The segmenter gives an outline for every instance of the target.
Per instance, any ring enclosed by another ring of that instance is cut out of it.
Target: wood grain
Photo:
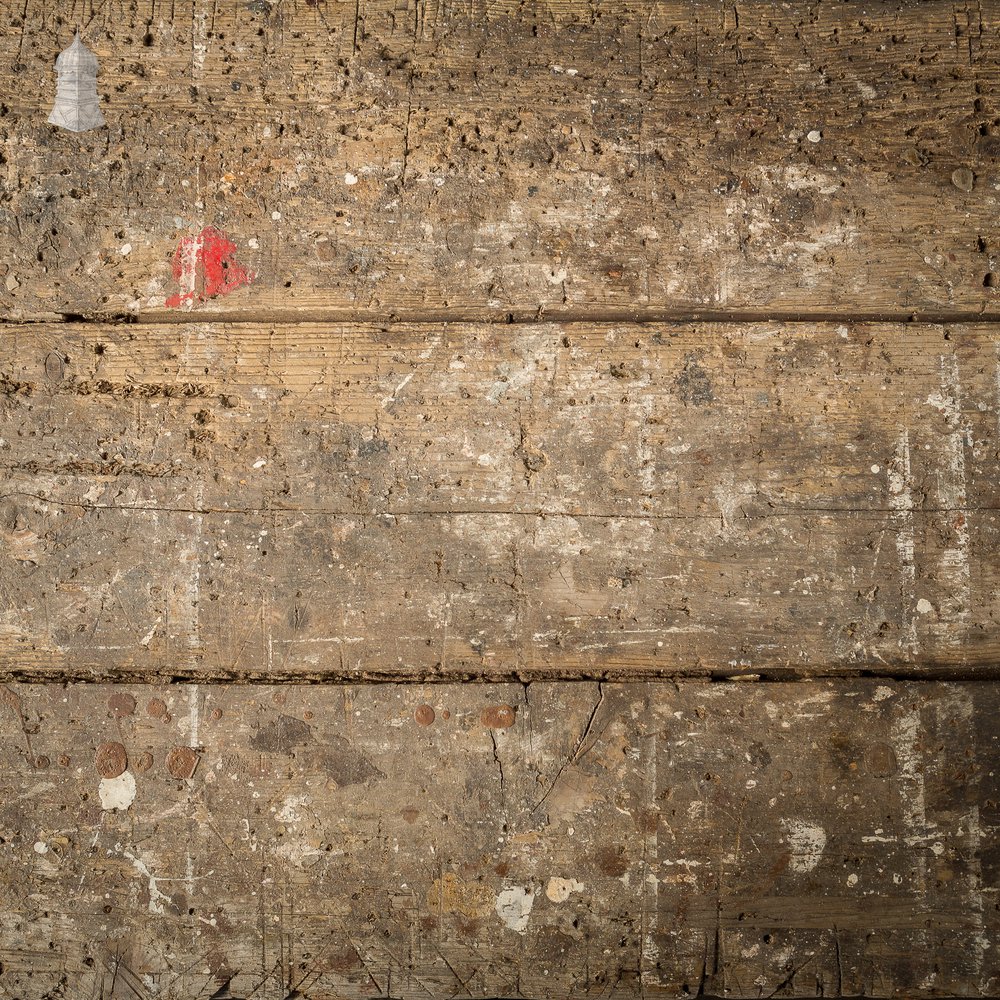
[[[3,499],[0,551],[4,638],[0,669],[14,678],[447,678],[618,677],[720,673],[809,674],[866,670],[921,674],[992,672],[1000,656],[998,543],[1000,343],[994,327],[854,324],[606,325],[157,325],[32,324],[11,328],[0,349]]]
[[[998,988],[997,929],[997,695],[994,685],[846,681],[791,684],[585,684],[293,687],[20,685],[4,688],[0,733],[1,989],[24,1000],[55,996],[162,998],[166,1000],[493,996],[989,996]],[[108,747],[123,758],[124,773],[105,778]]]
[[[209,225],[229,235],[254,283],[193,308],[246,316],[418,314],[446,310],[454,317],[534,316],[537,312],[647,314],[717,310],[854,315],[998,312],[998,42],[998,11],[990,4],[935,2],[884,8],[863,3],[738,4],[530,2],[327,0],[219,4],[202,0],[43,3],[28,0],[0,24],[0,164],[6,192],[0,204],[0,315],[14,318],[101,313],[157,314],[181,288],[170,267],[179,243]],[[108,128],[72,135],[45,123],[54,95],[54,58],[78,26],[101,61],[99,84]]]

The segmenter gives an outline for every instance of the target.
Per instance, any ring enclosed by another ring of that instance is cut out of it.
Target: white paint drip
[[[942,392],[932,393],[925,401],[942,413],[950,432],[947,437],[947,467],[938,478],[939,506],[945,510],[954,531],[954,544],[942,552],[939,577],[947,585],[948,597],[942,603],[942,621],[938,627],[944,639],[956,645],[965,643],[971,598],[971,577],[968,552],[970,540],[967,508],[965,450],[967,441],[971,441],[971,428],[962,424],[961,407],[962,393],[958,360],[955,356],[942,356],[940,360]]]
[[[189,736],[189,745],[193,747],[199,747],[200,713],[198,684],[190,684],[188,688],[189,720],[188,722]]]
[[[495,906],[496,913],[509,929],[518,933],[522,934],[526,931],[534,901],[535,893],[534,888],[525,889],[519,886],[515,886],[503,890],[498,894]]]
[[[920,718],[919,709],[912,709],[894,720],[891,729],[891,737],[899,769],[898,787],[903,811],[903,821],[909,835],[922,840],[928,836],[925,801],[925,787],[922,762],[917,748],[920,728]],[[915,877],[918,898],[923,898],[927,884],[926,858],[924,852],[917,852]]]
[[[904,428],[899,434],[895,451],[887,469],[890,508],[895,512],[896,534],[896,547],[901,566],[901,572],[904,584],[904,603],[907,608],[911,602],[915,583],[914,536],[912,481],[908,429]],[[917,652],[917,640],[914,620],[909,615],[904,628],[912,651]]]

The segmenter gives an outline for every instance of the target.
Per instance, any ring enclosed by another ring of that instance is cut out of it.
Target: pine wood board
[[[637,3],[333,0],[233,3],[188,0],[50,4],[28,0],[0,24],[0,173],[7,192],[0,204],[0,317],[164,313],[173,295],[205,292],[204,272],[171,271],[177,247],[209,226],[227,234],[253,282],[190,308],[243,316],[450,314],[454,317],[726,311],[883,315],[997,313],[998,207],[998,11],[990,4],[930,2],[918,5]],[[54,60],[78,27],[101,61],[98,82],[107,128],[71,134],[46,123],[55,92]]]
[[[994,685],[842,681],[788,684],[732,683],[290,686],[13,685],[0,689],[1,995],[30,1000],[59,996],[174,1000],[482,996],[989,996],[997,991],[997,695]]]
[[[3,647],[0,668],[9,678],[478,678],[622,677],[733,673],[794,674],[878,672],[961,676],[993,672],[998,661],[1000,342],[992,325],[808,324],[266,325],[31,324],[11,327],[0,349]]]

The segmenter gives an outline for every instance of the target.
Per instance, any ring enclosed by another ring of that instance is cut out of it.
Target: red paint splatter
[[[256,278],[256,273],[245,268],[235,257],[237,246],[223,233],[212,227],[206,227],[200,233],[182,238],[175,252],[173,260],[173,277],[181,285],[181,291],[165,300],[168,308],[177,308],[186,303],[202,302],[215,297],[227,295],[239,288],[250,284]]]

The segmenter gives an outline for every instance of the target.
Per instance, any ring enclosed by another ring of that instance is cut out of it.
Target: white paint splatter
[[[581,892],[584,888],[584,883],[571,878],[551,877],[548,882],[546,889],[546,896],[550,901],[560,903],[566,901],[573,892]]]
[[[795,872],[810,872],[818,866],[827,842],[827,836],[823,827],[800,820],[785,820],[783,823],[791,852],[790,868]]]
[[[358,182],[358,177],[354,174],[350,172],[346,172],[344,176],[344,183],[349,186],[355,186]]]
[[[289,823],[296,823],[301,821],[302,816],[299,810],[311,801],[308,795],[293,796],[286,797],[283,803],[281,809],[276,812],[276,819],[282,822]]]
[[[519,886],[515,886],[503,890],[498,894],[495,908],[497,914],[509,929],[522,934],[526,931],[534,901],[535,893],[533,888],[525,889]]]
[[[99,796],[102,809],[107,810],[127,810],[134,801],[136,794],[136,785],[134,776],[127,770],[115,778],[102,778],[99,787]]]
[[[156,877],[152,875],[145,862],[128,851],[123,849],[122,854],[132,862],[134,868],[148,880],[148,889],[149,895],[148,912],[155,914],[164,914],[164,902],[172,905],[172,899],[164,894],[158,889]]]
[[[875,691],[873,697],[873,701],[880,702],[886,700],[894,696],[894,691],[890,688],[886,686],[878,686]]]
[[[917,612],[922,615],[932,612],[934,608],[933,604],[926,599],[922,598],[917,601]]]

